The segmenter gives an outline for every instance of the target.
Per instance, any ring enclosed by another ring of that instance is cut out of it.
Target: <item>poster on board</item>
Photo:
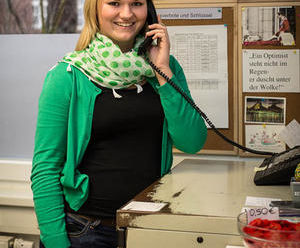
[[[245,128],[246,147],[256,150],[262,151],[273,152],[280,152],[285,151],[285,144],[281,139],[279,134],[284,127],[284,125],[246,125]]]
[[[242,44],[245,46],[262,46],[266,45],[279,46],[292,46],[296,44],[296,30],[295,7],[293,6],[279,7],[246,7],[242,9]]]
[[[179,62],[182,67],[186,77],[191,94],[195,102],[203,112],[207,114],[209,118],[217,128],[229,128],[228,93],[228,68],[227,63],[228,59],[227,54],[227,26],[223,25],[195,25],[193,26],[172,26],[168,27],[168,31],[171,43],[171,48],[170,52]]]
[[[300,69],[299,60],[299,49],[270,50],[264,49],[265,50],[245,49],[243,51],[243,92],[274,92],[278,93],[283,92],[300,92],[300,86],[299,73]]]

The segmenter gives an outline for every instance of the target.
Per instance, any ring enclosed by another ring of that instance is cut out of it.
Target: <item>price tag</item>
[[[278,207],[259,207],[255,208],[245,208],[246,214],[247,212],[247,218],[249,224],[252,220],[259,218],[262,219],[276,220],[279,219],[279,211]]]

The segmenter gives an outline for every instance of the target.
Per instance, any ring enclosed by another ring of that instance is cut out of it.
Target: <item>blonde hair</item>
[[[89,45],[91,40],[99,30],[99,25],[97,15],[97,4],[99,0],[85,0],[84,7],[84,26],[82,30],[76,45],[75,50],[75,51],[79,51],[84,49]]]

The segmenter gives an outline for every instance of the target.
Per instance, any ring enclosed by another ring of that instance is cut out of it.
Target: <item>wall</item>
[[[79,34],[63,34],[41,35],[35,34],[33,35],[0,35],[0,55],[0,114],[0,158],[23,159],[31,159],[34,145],[34,137],[37,113],[38,100],[47,71],[60,59],[68,52],[73,51]]]

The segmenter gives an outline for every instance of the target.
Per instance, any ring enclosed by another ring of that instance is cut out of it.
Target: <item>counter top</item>
[[[290,200],[289,186],[256,186],[253,181],[254,175],[254,167],[260,165],[254,162],[224,161],[190,159],[186,159],[180,163],[169,173],[140,193],[132,200],[147,202],[163,202],[168,204],[158,212],[153,213],[119,209],[117,215],[117,222],[119,227],[135,227],[186,231],[215,232],[223,234],[231,234],[238,235],[236,224],[236,219],[241,210],[244,205],[247,196],[274,198],[279,198],[283,200]]]

